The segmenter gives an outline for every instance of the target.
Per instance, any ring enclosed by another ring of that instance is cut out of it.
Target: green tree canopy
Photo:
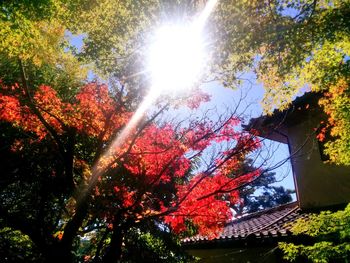
[[[323,132],[329,131],[326,146],[331,161],[340,164],[350,165],[348,136],[350,127],[348,102],[349,98],[348,85],[349,81],[350,31],[350,1],[304,0],[302,1],[220,1],[218,10],[213,25],[217,33],[218,38],[226,41],[217,41],[220,52],[218,72],[222,72],[222,77],[227,86],[234,86],[237,79],[237,73],[243,70],[253,70],[262,84],[265,90],[263,105],[267,113],[271,113],[276,108],[282,110],[286,108],[296,95],[309,90],[326,94],[321,103],[329,117],[329,122],[327,128]],[[318,137],[323,138],[322,134]]]
[[[279,247],[283,249],[284,253],[284,257],[290,261],[298,261],[306,258],[314,262],[322,263],[325,262],[347,262],[350,254],[349,232],[350,208],[349,204],[345,209],[337,212],[324,211],[319,214],[313,214],[307,219],[300,219],[293,225],[292,230],[293,234],[298,235],[307,235],[313,238],[313,242],[307,245],[287,243],[280,243]]]
[[[266,209],[275,207],[284,204],[291,202],[293,201],[292,195],[295,191],[294,190],[286,189],[282,186],[273,185],[277,182],[276,173],[270,171],[266,171],[261,174],[257,179],[243,187],[239,191],[240,202],[232,204],[232,208],[235,212],[237,216],[243,216],[241,215],[252,213]],[[243,165],[241,169],[248,171],[253,171],[257,168],[254,168],[253,159],[248,159]]]

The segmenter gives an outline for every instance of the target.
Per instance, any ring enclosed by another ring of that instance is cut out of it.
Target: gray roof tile
[[[222,232],[216,240],[238,240],[250,237],[260,238],[263,237],[274,237],[290,235],[290,229],[291,227],[289,223],[295,222],[298,218],[304,218],[308,217],[308,214],[302,212],[296,202],[251,214],[235,219],[226,225]],[[208,237],[196,235],[196,236],[183,239],[183,243],[196,243],[199,237],[203,240],[209,241]]]

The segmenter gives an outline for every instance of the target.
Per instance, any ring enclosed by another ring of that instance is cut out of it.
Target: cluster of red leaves
[[[155,125],[150,125],[143,131],[142,135],[138,137],[128,155],[129,162],[125,166],[131,174],[136,175],[147,184],[151,184],[167,183],[174,177],[182,177],[190,167],[190,161],[183,156],[189,148],[182,141],[177,139],[175,131],[169,124],[162,127],[158,127]]]
[[[37,135],[38,140],[41,140],[47,136],[48,131],[36,112],[37,110],[50,127],[54,128],[59,135],[67,128],[73,128],[82,133],[92,136],[100,137],[104,140],[108,140],[113,133],[126,123],[130,115],[124,108],[116,103],[108,94],[108,87],[105,85],[99,85],[94,82],[83,87],[76,96],[74,103],[63,102],[58,96],[56,90],[42,84],[32,96],[25,91],[17,84],[11,87],[1,85],[0,89],[0,120],[12,123],[12,124],[21,128],[26,131],[31,132]],[[35,112],[32,107],[35,107]]]
[[[198,228],[199,233],[207,236],[211,238],[215,237],[221,230],[225,223],[232,219],[232,214],[227,205],[239,202],[239,187],[257,178],[260,174],[260,170],[257,170],[236,176],[232,176],[232,172],[238,169],[240,161],[238,155],[233,157],[226,161],[220,160],[216,160],[218,169],[213,174],[201,173],[193,177],[189,184],[178,186],[178,196],[181,204],[178,210],[165,218],[166,222],[170,224],[175,231],[180,232],[186,230],[186,219],[191,218],[191,220]]]
[[[334,137],[343,138],[347,133],[348,126],[347,122],[349,113],[348,107],[349,103],[349,87],[348,80],[340,79],[337,83],[329,87],[329,91],[324,93],[324,97],[319,100],[319,104],[323,107],[324,112],[327,114],[328,118],[327,122],[321,122],[320,127],[315,130],[318,131],[317,138],[319,141],[324,142],[330,134]]]
[[[134,203],[135,199],[134,201],[135,192],[134,191],[130,191],[124,186],[117,187],[119,186],[114,186],[115,197],[120,200],[122,200],[122,204],[124,208],[126,208],[131,207]]]
[[[108,179],[113,183],[109,190],[102,188],[103,178],[94,189],[95,200],[103,200],[112,196],[122,208],[128,210],[128,214],[135,213],[134,218],[138,219],[152,215],[159,214],[172,227],[175,232],[180,232],[186,229],[186,219],[190,221],[197,226],[200,233],[214,237],[227,221],[231,219],[232,215],[227,202],[235,202],[239,201],[237,188],[258,176],[259,171],[233,176],[232,171],[237,170],[247,154],[259,147],[259,141],[250,135],[238,130],[239,119],[232,117],[219,125],[206,120],[193,122],[186,128],[175,128],[170,124],[159,125],[153,124],[146,126],[132,143],[131,148],[127,151],[129,140],[112,158],[124,157],[113,163],[123,169],[123,174],[116,173],[112,179]],[[54,90],[47,86],[40,86],[32,96],[28,94],[18,85],[11,87],[2,86],[0,92],[0,121],[9,122],[25,131],[36,134],[39,141],[46,137],[50,133],[42,121],[44,120],[58,135],[72,129],[79,133],[98,138],[103,141],[107,141],[124,126],[131,117],[131,113],[127,111],[110,96],[107,85],[90,84],[83,86],[72,102],[63,102]],[[231,142],[232,149],[223,150],[212,163],[207,171],[191,171],[193,156],[201,156],[204,151],[213,145]],[[75,169],[80,169],[82,176],[88,178],[91,174],[85,160],[75,160]],[[209,99],[205,93],[196,93],[189,102],[191,108],[198,107],[199,103]],[[171,185],[170,189],[174,189],[171,194],[163,193],[156,188]],[[22,146],[17,140],[14,149],[18,149]],[[164,201],[170,196],[171,200]]]
[[[198,227],[199,233],[203,235],[215,236],[215,235],[231,217],[231,214],[228,208],[226,201],[220,199],[214,194],[204,198],[200,198],[209,193],[214,193],[220,186],[218,180],[221,180],[216,176],[210,177],[203,174],[199,174],[193,178],[189,184],[178,186],[178,192],[179,198],[183,200],[177,211],[165,217],[165,222],[171,225],[175,232],[180,232],[186,230],[185,220],[190,218],[194,224]]]
[[[89,84],[84,86],[76,96],[77,102],[74,106],[76,107],[74,112],[78,115],[74,118],[78,120],[76,127],[79,131],[87,133],[88,135],[97,136],[102,136],[102,140],[108,140],[116,130],[118,130],[129,120],[131,113],[127,112],[123,106],[119,105],[110,96],[106,85]]]
[[[8,94],[10,95],[0,94],[0,120],[12,123],[16,126],[20,127],[24,130],[34,132],[40,140],[46,136],[46,130],[36,115],[32,114],[30,107],[27,105],[22,105],[19,98],[26,93],[17,85],[15,85],[10,88],[4,86],[0,87],[4,90],[9,91]]]
[[[164,125],[160,127],[151,124],[135,142],[127,158],[129,160],[125,166],[132,176],[136,177],[146,185],[148,189],[169,183],[175,178],[181,178],[187,175],[185,182],[176,184],[176,195],[167,207],[162,200],[148,193],[148,197],[161,206],[159,213],[166,213],[176,207],[175,211],[167,214],[164,219],[176,233],[186,230],[186,219],[190,221],[197,226],[200,233],[209,237],[214,237],[224,225],[228,221],[233,217],[228,204],[239,201],[238,187],[253,180],[260,174],[259,170],[240,175],[232,176],[232,171],[239,169],[241,163],[246,155],[260,146],[259,140],[255,137],[237,130],[239,123],[237,118],[232,117],[219,127],[215,124],[210,122],[198,122],[189,128],[176,132],[171,125]],[[221,158],[215,158],[213,171],[191,173],[191,160],[188,153],[200,153],[215,143],[229,142],[235,141],[235,147],[221,153]],[[123,206],[127,207],[131,203],[125,201]]]
[[[323,121],[320,123],[321,127],[317,129],[316,127],[315,130],[319,132],[318,133],[316,136],[316,137],[320,142],[324,142],[327,136],[326,135],[329,129],[329,125],[326,125],[326,127]]]
[[[199,107],[202,102],[207,102],[210,100],[210,96],[206,93],[199,89],[196,89],[186,101],[187,106],[191,109],[195,109]]]

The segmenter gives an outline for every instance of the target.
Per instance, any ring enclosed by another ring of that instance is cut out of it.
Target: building
[[[253,129],[258,131],[261,137],[279,142],[288,144],[297,196],[297,202],[252,214],[236,219],[227,225],[218,239],[209,240],[205,237],[197,236],[184,239],[183,244],[191,254],[201,257],[203,262],[283,262],[280,251],[276,248],[279,241],[305,241],[308,237],[294,236],[289,232],[292,223],[299,218],[306,218],[312,212],[317,212],[327,209],[335,210],[343,207],[350,202],[350,168],[327,163],[327,157],[323,151],[323,145],[316,137],[326,118],[323,112],[318,105],[318,100],[322,95],[313,93],[307,93],[297,98],[288,109],[282,112],[276,111],[270,116],[263,116],[251,120],[249,124],[244,127],[248,130]]]

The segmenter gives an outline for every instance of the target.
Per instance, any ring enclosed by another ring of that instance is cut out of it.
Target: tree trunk
[[[120,262],[121,258],[122,251],[123,231],[121,227],[116,227],[113,231],[111,239],[111,242],[103,258],[103,262],[106,263],[115,263]]]
[[[73,257],[71,252],[72,248],[67,245],[60,242],[61,243],[56,243],[52,245],[47,248],[44,254],[44,263],[72,263],[73,261]]]

